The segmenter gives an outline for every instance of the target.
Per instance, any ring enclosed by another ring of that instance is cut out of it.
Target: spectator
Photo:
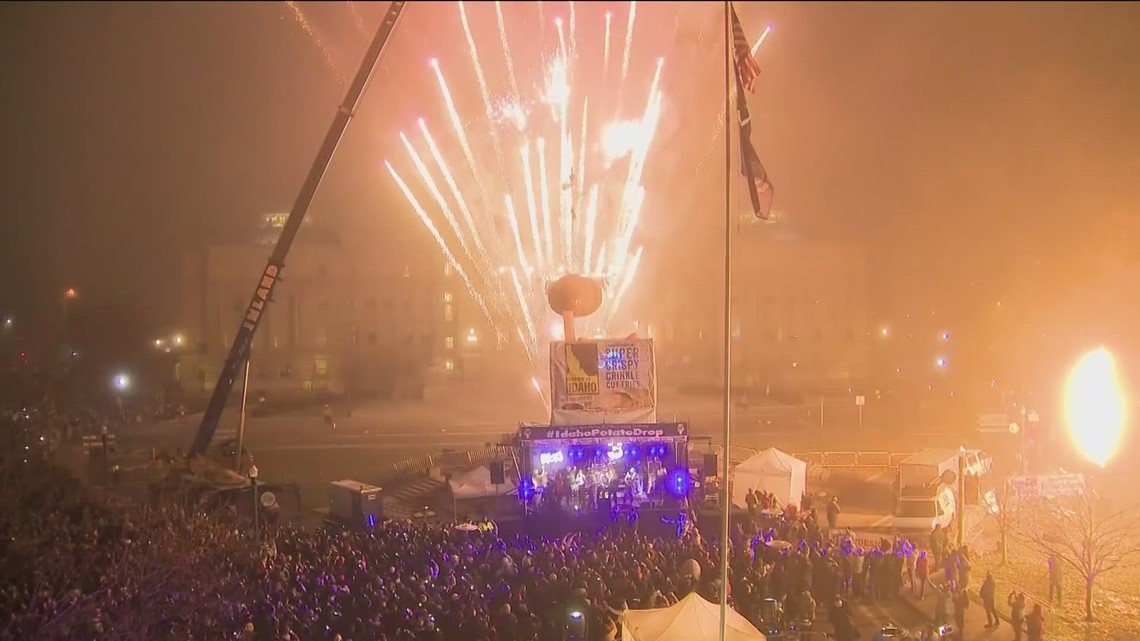
[[[987,620],[986,628],[997,628],[1000,622],[996,610],[996,585],[992,572],[987,571],[985,578],[979,590],[979,594],[983,605]]]
[[[826,508],[826,514],[829,531],[837,528],[839,514],[841,512],[837,496],[832,495]]]
[[[926,586],[928,582],[929,572],[929,561],[926,551],[924,550],[918,553],[915,563],[915,570],[917,595],[920,600],[924,599]]]
[[[1042,641],[1044,638],[1044,615],[1041,605],[1037,603],[1030,614],[1026,619],[1027,631],[1027,641]]]
[[[1053,604],[1055,601],[1058,605],[1062,602],[1063,576],[1061,563],[1055,555],[1050,555],[1048,559],[1048,582],[1049,580],[1048,595],[1049,603]]]
[[[1011,610],[1010,621],[1013,628],[1014,636],[1014,641],[1021,641],[1025,622],[1025,617],[1026,599],[1024,593],[1020,592],[1011,592],[1008,599]]]
[[[965,589],[961,588],[955,588],[953,595],[954,616],[956,628],[960,638],[965,638],[965,618],[967,610],[969,606],[969,596]]]

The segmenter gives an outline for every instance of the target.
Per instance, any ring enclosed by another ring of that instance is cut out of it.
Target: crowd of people
[[[187,504],[140,505],[80,485],[53,467],[49,456],[29,461],[9,446],[0,465],[0,543],[6,562],[0,569],[0,639],[283,639],[291,641],[523,641],[554,639],[615,640],[622,610],[670,606],[694,591],[712,602],[719,600],[718,542],[689,527],[655,536],[630,519],[616,519],[598,534],[537,539],[439,524],[388,522],[368,531],[304,530],[285,524],[267,527],[256,544],[234,512],[206,512]],[[886,600],[910,590],[923,597],[929,574],[942,570],[950,589],[937,595],[937,623],[963,620],[971,578],[969,549],[953,549],[938,530],[921,549],[897,536],[865,549],[835,528],[838,502],[828,503],[822,524],[809,496],[798,506],[778,506],[773,497],[752,495],[749,519],[735,524],[730,537],[729,592],[732,606],[762,630],[796,628],[825,630],[841,641],[857,639],[850,603],[862,599]]]

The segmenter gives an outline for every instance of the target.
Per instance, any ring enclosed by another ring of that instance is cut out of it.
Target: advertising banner
[[[651,424],[591,425],[558,427],[554,426],[523,426],[518,434],[523,441],[604,439],[610,440],[626,438],[665,439],[687,437],[687,425],[683,423],[656,423]]]
[[[1085,493],[1085,480],[1082,474],[1063,473],[1035,476],[1025,476],[1009,477],[1008,486],[1013,493],[1028,497],[1048,497],[1079,496]]]
[[[608,424],[656,423],[656,372],[652,339],[635,339],[619,340],[604,339],[572,342],[552,342],[551,347],[551,425],[560,426]]]

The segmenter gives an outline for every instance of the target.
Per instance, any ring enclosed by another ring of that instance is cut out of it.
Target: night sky
[[[758,57],[764,70],[756,97],[757,145],[776,186],[776,208],[808,234],[835,235],[866,241],[872,252],[877,301],[893,309],[939,305],[967,309],[1020,291],[1049,292],[1039,284],[1089,273],[1100,244],[1120,235],[1114,225],[1139,215],[1140,114],[1140,5],[1125,3],[786,4],[737,3],[745,28],[755,36],[768,23],[775,29]],[[177,321],[179,253],[205,243],[245,238],[259,213],[288,209],[343,92],[321,53],[284,3],[8,3],[0,6],[3,88],[5,225],[0,244],[0,306],[26,314],[49,308],[69,285],[86,296],[121,302],[155,325]],[[425,236],[380,164],[398,145],[394,132],[415,118],[428,75],[422,64],[430,54],[464,59],[456,11],[446,4],[412,5],[314,206],[316,216],[353,234],[374,234],[378,244]],[[348,3],[300,3],[342,74],[351,76],[369,39],[356,28]],[[678,28],[673,4],[638,3],[647,31],[638,38],[667,40],[671,53],[685,52],[701,29],[717,26],[717,2],[688,9]],[[717,44],[706,43],[689,80],[674,74],[668,88],[682,106],[711,100],[685,91],[715,77]],[[681,106],[674,118],[707,142],[712,114]],[[387,4],[355,6],[370,34]],[[716,199],[714,169],[694,181]],[[660,230],[680,229],[708,213],[692,212],[692,220],[670,219]],[[670,233],[657,233],[651,240],[669,251]]]

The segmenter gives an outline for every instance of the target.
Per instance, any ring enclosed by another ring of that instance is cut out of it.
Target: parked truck
[[[966,503],[976,502],[983,485],[982,480],[989,472],[992,466],[991,458],[980,450],[924,449],[900,462],[895,487],[896,503],[894,521],[894,528],[898,530],[914,530],[929,531],[937,525],[947,528],[953,523],[958,504],[958,478],[960,459],[965,471]]]

